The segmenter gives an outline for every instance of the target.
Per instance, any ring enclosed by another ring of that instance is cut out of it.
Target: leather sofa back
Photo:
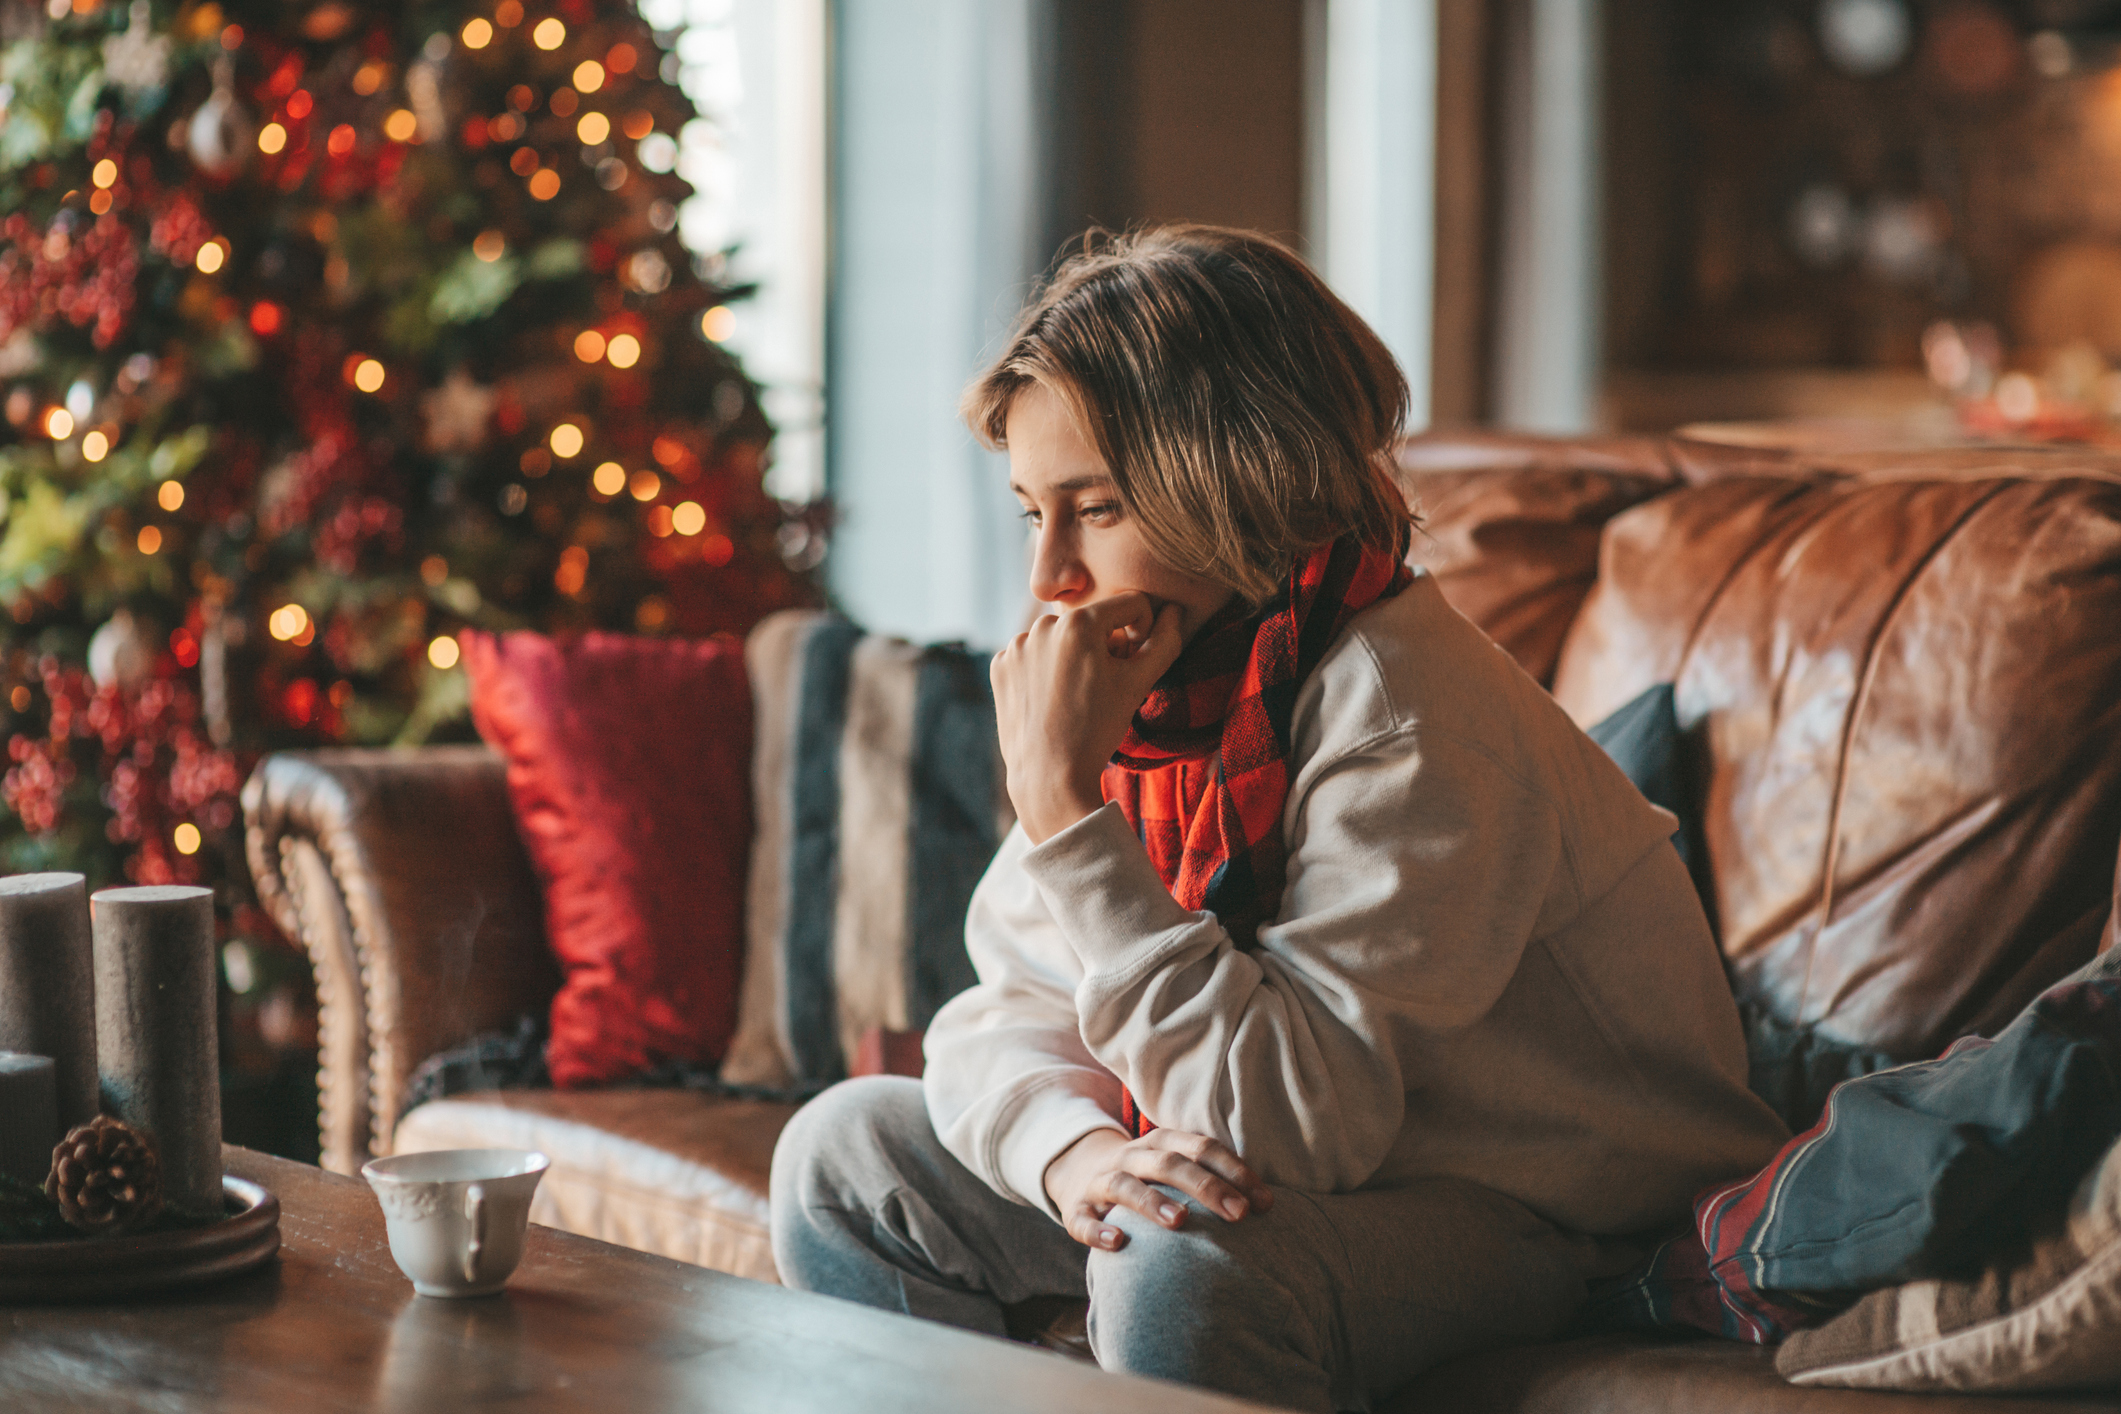
[[[1598,579],[1562,646],[1554,694],[1586,726],[1655,682],[1673,680],[1683,725],[1699,726],[1706,768],[1706,831],[1714,890],[1712,913],[1740,1001],[1780,1022],[1905,1059],[1933,1055],[1957,1035],[2000,1027],[2042,988],[2090,957],[2108,926],[2121,833],[2121,476],[2092,464],[2038,458],[1998,469],[1992,455],[1961,466],[1885,465],[1765,476],[1735,465],[1620,514],[1605,529]]]
[[[1453,431],[1409,437],[1397,448],[1396,469],[1403,494],[1423,521],[1408,560],[1432,574],[1449,602],[1509,652],[1538,682],[1549,684],[1567,631],[1596,578],[1601,531],[1612,516],[1678,485],[1661,439],[1631,438],[1568,440],[1477,431]]]

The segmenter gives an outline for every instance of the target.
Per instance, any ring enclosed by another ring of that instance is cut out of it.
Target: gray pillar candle
[[[177,1209],[217,1213],[223,1204],[213,912],[210,890],[195,887],[148,886],[101,890],[92,898],[98,1052],[105,1103],[118,1118],[153,1135],[159,1149],[166,1201]]]
[[[0,1175],[30,1185],[41,1185],[50,1170],[53,1150],[60,1136],[56,1115],[55,1065],[50,1057],[0,1051]]]
[[[37,873],[0,878],[0,1049],[51,1057],[55,1068],[57,1120],[62,1129],[90,1121],[98,1111],[96,1029],[88,902],[83,876],[76,873]]]

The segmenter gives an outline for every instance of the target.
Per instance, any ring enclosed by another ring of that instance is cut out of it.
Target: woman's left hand
[[[1036,845],[1096,811],[1103,804],[1100,775],[1154,684],[1175,661],[1182,646],[1179,605],[1167,602],[1158,611],[1147,595],[1132,591],[1038,620],[996,655],[990,668],[1009,794],[1028,838]]]

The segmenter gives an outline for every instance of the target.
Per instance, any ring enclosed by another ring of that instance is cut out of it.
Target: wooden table
[[[727,1275],[535,1226],[522,1264],[503,1295],[459,1302],[416,1297],[389,1257],[380,1210],[363,1182],[232,1147],[227,1169],[268,1186],[282,1201],[282,1253],[267,1268],[217,1284],[121,1304],[0,1308],[0,1410],[266,1411],[316,1414],[343,1411],[593,1410],[645,1414],[663,1410],[859,1414],[875,1411],[1105,1411],[1116,1414],[1234,1414],[1262,1407],[1158,1382],[1111,1375],[1057,1354]]]

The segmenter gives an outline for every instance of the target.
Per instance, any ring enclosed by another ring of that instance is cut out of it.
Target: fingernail
[[[1117,1229],[1108,1227],[1100,1231],[1100,1241],[1108,1247],[1116,1248],[1121,1235]]]
[[[1246,1211],[1244,1202],[1239,1199],[1232,1199],[1223,1204],[1223,1210],[1229,1219],[1235,1220],[1241,1218]]]
[[[1160,1214],[1165,1223],[1175,1223],[1181,1218],[1181,1211],[1176,1205],[1166,1204],[1160,1207]]]

